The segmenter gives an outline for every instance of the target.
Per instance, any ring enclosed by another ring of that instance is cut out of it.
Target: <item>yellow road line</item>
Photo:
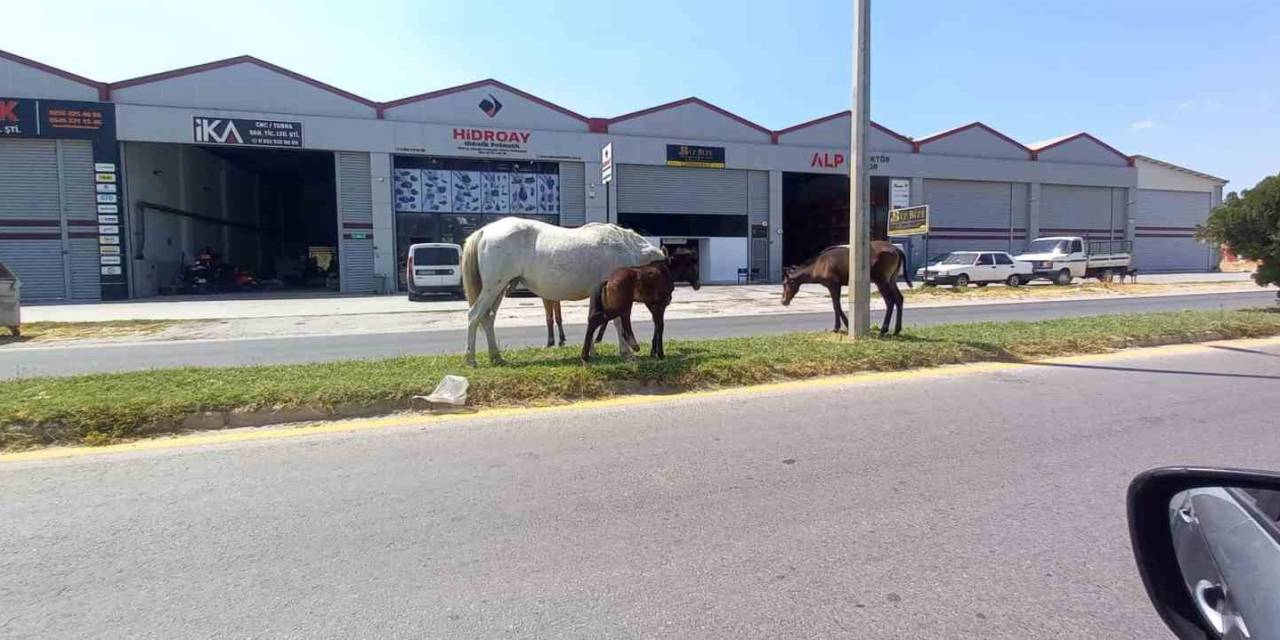
[[[1022,363],[985,362],[912,370],[865,373],[789,381],[717,390],[684,392],[665,395],[632,395],[543,407],[516,407],[487,409],[465,414],[410,414],[295,425],[283,425],[157,438],[100,447],[57,447],[0,455],[0,462],[38,461],[243,442],[275,440],[323,434],[348,433],[402,427],[440,426],[517,416],[529,417],[606,408],[626,408],[703,398],[720,398],[797,390],[810,390],[857,384],[871,384],[947,377],[1015,370],[1033,365]],[[1203,353],[1212,350],[1213,345],[1267,346],[1280,345],[1280,337],[1178,345],[1135,349],[1106,353],[1052,358],[1036,361],[1043,363],[1080,364]]]

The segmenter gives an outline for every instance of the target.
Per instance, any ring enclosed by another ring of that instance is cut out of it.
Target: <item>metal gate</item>
[[[23,299],[35,301],[65,299],[96,300],[101,297],[96,217],[94,199],[92,146],[88,141],[9,139],[0,141],[0,259],[23,281]]]
[[[1067,185],[1045,184],[1041,188],[1040,231],[1041,236],[1062,235],[1077,235],[1100,239],[1118,238],[1123,237],[1124,221],[1124,189]]]
[[[928,179],[923,181],[923,202],[930,207],[930,229],[928,250],[933,256],[947,251],[974,250],[1017,250],[1025,236],[1025,221],[1015,216],[1015,200],[1018,193],[1024,193],[1008,182],[971,181]]]
[[[749,246],[750,280],[762,282],[770,281],[769,231],[768,227],[769,211],[769,174],[765,171],[748,171],[748,208],[750,223],[750,242]]]
[[[559,162],[561,207],[560,214],[560,225],[567,227],[577,227],[586,223],[586,202],[585,167],[583,163],[575,162]]]
[[[1187,192],[1143,189],[1138,191],[1136,199],[1134,257],[1135,266],[1141,271],[1204,271],[1211,268],[1216,261],[1216,253],[1211,246],[1197,241],[1194,237],[1196,225],[1203,223],[1211,211],[1212,195],[1207,192]]]
[[[371,293],[379,291],[379,284],[375,276],[375,246],[372,219],[372,187],[369,154],[364,152],[336,152],[336,159],[339,244],[340,288],[343,293]]]

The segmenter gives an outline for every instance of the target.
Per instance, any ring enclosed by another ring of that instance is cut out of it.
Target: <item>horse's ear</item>
[[[660,247],[664,256],[670,257],[670,254],[667,247],[664,245]]]

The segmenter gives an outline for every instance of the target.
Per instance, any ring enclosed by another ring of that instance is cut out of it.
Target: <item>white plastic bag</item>
[[[465,406],[467,399],[468,379],[462,376],[446,375],[429,396],[415,396],[415,399],[420,399],[433,404],[444,404],[458,406]]]

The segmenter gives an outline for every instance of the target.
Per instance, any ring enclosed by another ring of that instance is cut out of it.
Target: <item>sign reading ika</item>
[[[811,167],[828,168],[838,168],[844,165],[845,157],[842,153],[831,153],[815,152],[811,161]]]
[[[527,147],[531,138],[531,132],[515,130],[501,130],[470,128],[453,128],[452,133],[452,138],[457,145],[457,149],[487,155],[523,155],[529,152]]]
[[[193,138],[196,143],[213,144],[278,147],[303,147],[302,122],[218,118],[195,116],[193,120]]]

